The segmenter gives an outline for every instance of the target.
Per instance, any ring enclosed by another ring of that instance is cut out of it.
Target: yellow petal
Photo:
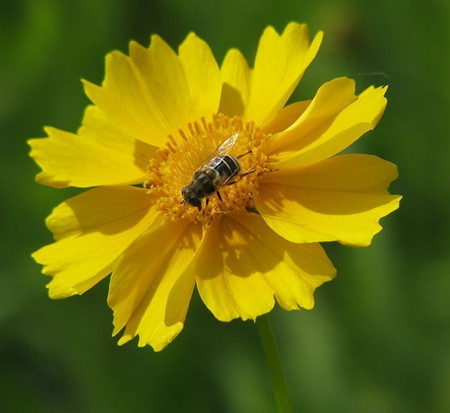
[[[139,347],[149,344],[157,351],[161,350],[166,346],[177,336],[182,329],[194,285],[194,275],[190,264],[200,239],[200,228],[180,221],[166,221],[162,219],[156,219],[149,230],[132,245],[121,258],[112,275],[108,300],[108,304],[114,311],[114,336],[125,327],[124,333],[118,344],[123,344],[139,334]]]
[[[280,110],[274,118],[262,128],[262,132],[273,134],[283,131],[291,126],[305,111],[308,107],[312,101],[299,101],[301,102],[296,102],[289,105]],[[269,151],[265,152],[269,154]],[[278,136],[282,134],[276,135]]]
[[[231,117],[236,116],[242,116],[248,104],[251,71],[246,60],[238,49],[230,49],[226,55],[221,67],[222,85],[222,91],[219,112]]]
[[[197,37],[194,33],[190,33],[186,39],[179,47],[179,58],[187,80],[189,87],[192,104],[196,115],[195,120],[205,117],[210,118],[218,110],[222,87],[221,82],[220,70],[209,46],[204,41]]]
[[[271,27],[266,28],[261,38],[256,55],[254,70],[252,75],[249,102],[244,115],[245,120],[254,121],[257,125],[262,126],[269,122],[285,104],[300,80],[304,72],[314,58],[319,48],[322,38],[321,31],[315,36],[314,40],[310,43],[307,25],[294,23],[289,23],[281,36]]]
[[[70,199],[58,206],[48,218],[47,223],[49,229],[53,231],[57,242],[44,247],[34,253],[33,258],[39,263],[44,264],[43,273],[54,277],[48,285],[49,293],[52,298],[64,298],[71,295],[84,293],[112,271],[114,263],[123,252],[150,224],[155,217],[155,213],[151,208],[155,198],[148,195],[146,190],[133,187],[126,187],[106,187],[96,188]]]
[[[253,319],[262,314],[269,312],[274,306],[275,298],[284,309],[291,310],[301,308],[312,308],[314,304],[313,292],[318,286],[334,277],[336,271],[319,244],[306,244],[302,245],[291,243],[280,237],[268,228],[260,216],[255,214],[244,217],[239,216],[227,217],[214,221],[205,234],[197,257],[196,282],[201,298],[218,320],[227,321],[239,317],[244,320]]]
[[[318,90],[314,98],[300,116],[285,130],[270,139],[267,145],[266,152],[271,155],[276,154],[278,158],[283,158],[303,148],[304,144],[303,140],[308,136],[317,131],[321,132],[329,126],[339,113],[352,103],[357,100],[355,93],[355,82],[349,78],[341,77],[325,83]]]
[[[370,244],[373,236],[382,229],[378,222],[383,217],[398,208],[401,197],[396,195],[389,195],[386,188],[397,176],[397,170],[395,165],[374,156],[354,154],[337,156],[303,169],[284,170],[267,174],[260,183],[260,194],[256,200],[257,208],[268,225],[279,234],[290,241],[301,243],[310,242],[335,241],[356,246],[366,246]]]
[[[142,82],[141,87],[147,90],[148,98],[153,110],[157,115],[158,123],[163,125],[166,135],[170,134],[177,138],[179,128],[185,128],[188,122],[192,122],[198,119],[196,108],[197,103],[192,99],[187,77],[179,57],[165,41],[155,34],[151,40],[151,46],[147,49],[134,42],[130,43],[130,55],[134,65],[139,71]],[[192,81],[194,75],[190,74]]]
[[[155,154],[155,148],[120,131],[107,121],[97,107],[89,106],[86,111],[82,126],[77,135],[53,128],[45,128],[49,138],[37,139],[32,139],[28,141],[32,149],[30,155],[43,170],[35,177],[39,183],[57,187],[87,187],[105,185],[133,184],[143,182],[148,162]]]
[[[298,120],[285,131],[276,136],[268,145],[267,152],[275,156],[278,161],[273,166],[278,169],[285,168],[294,168],[314,163],[332,156],[342,151],[364,134],[375,127],[383,113],[387,102],[384,96],[386,88],[369,88],[358,96],[354,96],[354,81],[344,78],[339,78],[327,83],[321,87],[309,107]]]
[[[83,81],[86,95],[99,109],[107,120],[117,129],[128,135],[154,146],[160,147],[166,142],[168,134],[172,132],[172,128],[164,122],[164,118],[159,112],[159,108],[154,98],[146,87],[146,74],[140,66],[141,62],[132,60],[121,52],[115,51],[106,56],[105,68],[106,74],[102,86],[98,86],[87,81]],[[129,46],[132,53],[134,43]]]

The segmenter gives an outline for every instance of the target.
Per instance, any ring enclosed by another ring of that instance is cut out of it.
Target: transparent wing
[[[220,146],[215,149],[204,161],[198,170],[199,170],[208,165],[214,158],[228,154],[231,150],[235,144],[237,140],[239,135],[238,133],[234,133],[234,134],[230,136],[223,141]]]
[[[213,156],[213,157],[225,155],[229,153],[232,148],[235,144],[239,135],[238,133],[235,133],[226,139],[224,141],[217,149]]]

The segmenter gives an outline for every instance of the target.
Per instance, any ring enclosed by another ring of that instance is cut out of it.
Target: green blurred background
[[[165,351],[156,354],[149,348],[139,349],[134,341],[120,348],[112,337],[112,314],[106,304],[107,280],[83,296],[60,301],[50,301],[44,285],[48,282],[29,254],[52,239],[43,222],[52,208],[75,192],[42,187],[33,182],[38,168],[28,156],[27,138],[43,136],[44,124],[75,132],[88,101],[82,91],[80,77],[99,83],[103,80],[104,55],[115,48],[126,52],[129,39],[148,45],[150,33],[158,33],[175,48],[191,29],[210,43],[219,62],[229,47],[239,47],[252,62],[260,34],[268,23],[280,30],[291,20],[309,23],[311,32],[326,31],[323,45],[294,98],[311,98],[322,82],[344,75],[355,78],[360,90],[369,85],[389,84],[389,106],[377,129],[356,144],[351,150],[376,154],[399,164],[400,178],[390,189],[404,195],[400,210],[382,221],[385,228],[370,248],[353,249],[331,244],[325,247],[338,269],[339,278],[317,290],[315,310],[289,313],[276,309],[271,316],[296,410],[306,412],[450,412],[450,178],[449,100],[450,92],[450,2],[446,0],[311,1],[201,0],[152,1],[86,0],[4,0],[0,2],[0,337],[0,412],[274,412],[275,404],[256,329],[252,322],[219,323],[194,295],[185,330]]]

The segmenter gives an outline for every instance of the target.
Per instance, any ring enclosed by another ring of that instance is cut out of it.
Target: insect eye
[[[191,197],[190,195],[189,198],[188,202],[192,205],[196,207],[200,207],[201,205],[201,199],[196,196],[192,194],[191,193]]]
[[[201,206],[201,199],[197,196],[190,190],[188,186],[185,186],[182,190],[182,195],[184,200],[191,205],[200,208]]]

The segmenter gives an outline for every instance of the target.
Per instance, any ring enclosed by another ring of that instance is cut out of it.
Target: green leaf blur
[[[294,97],[308,99],[323,82],[342,75],[354,78],[360,90],[369,85],[389,84],[387,112],[375,130],[350,149],[375,154],[398,164],[400,177],[390,189],[404,196],[400,210],[381,221],[384,228],[368,249],[353,249],[331,244],[325,246],[338,271],[338,278],[317,290],[315,310],[298,312],[274,311],[271,316],[296,411],[345,413],[376,412],[450,412],[450,206],[450,143],[448,127],[450,108],[449,1],[381,0],[270,1],[266,0],[180,0],[128,1],[22,0],[0,2],[0,412],[200,412],[264,413],[276,410],[269,376],[255,326],[250,322],[221,323],[215,320],[195,294],[184,331],[165,351],[156,354],[150,348],[138,349],[136,340],[120,348],[112,337],[112,314],[106,304],[107,280],[83,296],[60,301],[49,300],[45,287],[48,281],[29,254],[52,239],[43,222],[53,207],[77,190],[57,190],[38,185],[33,181],[38,168],[28,156],[27,138],[42,137],[45,124],[75,132],[88,101],[82,90],[80,78],[102,83],[105,54],[115,48],[126,52],[131,38],[147,46],[151,33],[158,33],[175,48],[192,29],[210,44],[219,62],[229,47],[238,47],[252,61],[261,32],[268,23],[280,30],[291,20],[308,23],[312,33],[325,30],[324,43]]]

